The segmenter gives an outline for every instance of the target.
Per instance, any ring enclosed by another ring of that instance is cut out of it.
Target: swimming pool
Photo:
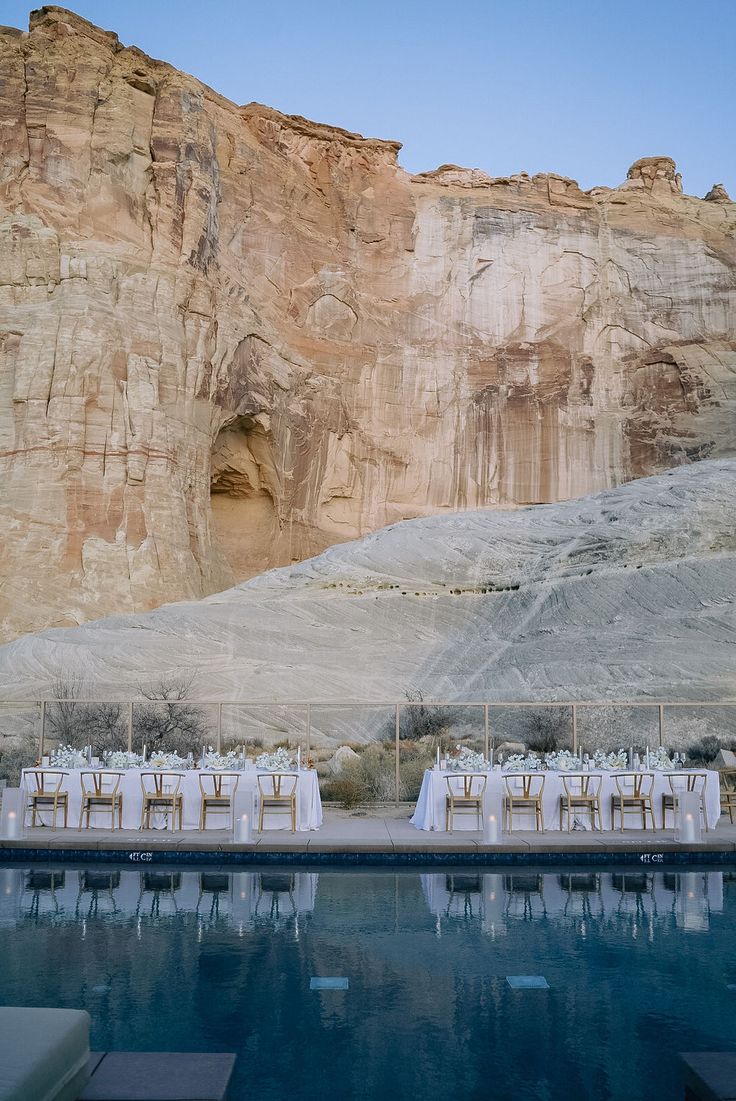
[[[466,1099],[669,1099],[682,1095],[678,1051],[736,1050],[736,873],[730,870],[500,871],[455,868],[439,871],[247,869],[42,865],[0,867],[0,1003],[81,1007],[93,1015],[93,1046],[99,1050],[235,1051],[238,1058],[233,1098],[437,1098],[452,1095]]]

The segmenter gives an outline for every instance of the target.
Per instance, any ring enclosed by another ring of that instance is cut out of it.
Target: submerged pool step
[[[507,983],[513,989],[519,990],[540,989],[549,989],[549,985],[544,976],[534,975],[520,975],[516,976],[507,976]]]
[[[90,1063],[91,1079],[78,1101],[225,1101],[236,1058],[235,1054],[110,1052],[93,1054]]]
[[[310,980],[310,990],[345,990],[349,989],[349,980],[345,977],[312,977]]]

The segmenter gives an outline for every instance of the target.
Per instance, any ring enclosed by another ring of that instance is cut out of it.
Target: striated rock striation
[[[112,617],[80,628],[50,630],[0,647],[0,701],[53,697],[57,683],[83,684],[90,698],[139,698],[141,687],[164,678],[191,679],[194,698],[252,701],[399,701],[409,692],[440,700],[670,700],[718,701],[733,699],[736,680],[736,460],[710,460],[574,501],[507,511],[482,510],[400,522],[356,542],[333,547],[312,561],[270,572],[207,600],[169,605],[144,615]]]
[[[574,181],[554,174],[500,178],[451,166],[413,177],[397,166],[398,143],[371,139],[253,104],[241,107],[62,8],[33,12],[28,33],[3,29],[0,42],[0,638],[203,596],[272,566],[288,564],[398,520],[461,509],[561,501],[692,461],[734,454],[736,207],[720,192],[708,201],[684,196],[674,163],[664,156],[637,161],[622,186],[582,192]]]

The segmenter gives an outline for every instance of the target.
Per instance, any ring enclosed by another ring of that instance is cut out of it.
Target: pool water
[[[96,1050],[232,1051],[238,1054],[233,1098],[357,1099],[461,1097],[465,1099],[668,1099],[683,1096],[678,1051],[736,1050],[736,871],[477,871],[343,870],[138,868],[92,865],[0,866],[0,1003],[76,1007],[90,1011]]]

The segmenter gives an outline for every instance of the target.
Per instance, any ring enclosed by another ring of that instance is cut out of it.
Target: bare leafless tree
[[[162,677],[139,687],[140,694],[151,703],[134,705],[133,723],[134,745],[139,752],[145,744],[149,751],[158,749],[182,753],[197,753],[202,745],[208,745],[212,739],[212,730],[205,711],[190,701],[196,675],[177,674]]]

